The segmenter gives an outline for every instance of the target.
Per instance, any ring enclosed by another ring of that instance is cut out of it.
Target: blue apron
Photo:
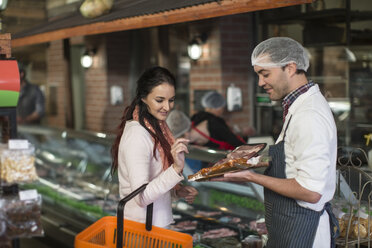
[[[332,211],[330,203],[326,203],[324,209],[320,211],[316,211],[302,207],[295,200],[276,193],[264,187],[265,220],[268,232],[268,241],[266,247],[269,248],[312,248],[314,241],[320,218],[320,217],[325,209],[330,217],[331,237],[331,242],[330,247],[335,248],[335,239],[338,235],[335,231],[334,226],[338,227],[338,223]],[[270,176],[278,178],[286,178],[285,169],[286,165],[285,160],[284,141],[286,133],[290,120],[289,121],[284,131],[283,140],[277,144],[269,147],[269,154],[272,158],[269,167],[266,169],[264,174]]]

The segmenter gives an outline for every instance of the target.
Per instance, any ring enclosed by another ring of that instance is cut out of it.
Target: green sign
[[[0,90],[0,107],[16,107],[18,103],[19,93],[20,92],[4,90]]]
[[[259,103],[271,103],[271,101],[268,95],[256,95],[256,102]]]

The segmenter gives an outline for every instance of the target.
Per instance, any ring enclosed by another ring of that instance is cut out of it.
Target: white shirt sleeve
[[[119,183],[128,184],[131,192],[147,182],[148,184],[145,191],[134,198],[139,206],[144,207],[153,202],[161,196],[169,191],[178,183],[183,180],[183,176],[179,174],[171,167],[164,171],[162,168],[162,162],[159,154],[157,151],[157,159],[154,158],[153,153],[153,147],[154,145],[150,134],[140,125],[128,125],[128,121],[119,146],[119,170],[123,170],[121,174],[119,171]]]
[[[286,170],[287,174],[287,178],[295,178],[298,183],[303,187],[307,189],[318,193],[322,195],[326,186],[327,178],[329,176],[330,168],[330,162],[331,153],[329,144],[332,134],[326,119],[318,112],[308,108],[307,110],[299,112],[294,115],[289,125],[288,131],[290,135],[287,135],[288,139],[287,143],[289,147],[287,155],[287,166],[290,167]]]

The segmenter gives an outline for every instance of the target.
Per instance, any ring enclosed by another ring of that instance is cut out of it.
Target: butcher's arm
[[[284,196],[298,200],[306,201],[310,203],[315,203],[319,201],[321,197],[319,193],[308,190],[301,186],[294,178],[290,179],[282,179],[268,176],[260,174],[255,173],[252,177],[252,181],[263,186],[264,187]]]
[[[252,182],[260,185],[277,193],[287,197],[312,203],[316,203],[320,200],[321,196],[320,194],[306,189],[299,184],[295,179],[282,179],[255,173],[251,170],[243,170],[243,171],[232,173],[226,173],[223,177],[212,179],[214,181],[224,181],[247,182]]]

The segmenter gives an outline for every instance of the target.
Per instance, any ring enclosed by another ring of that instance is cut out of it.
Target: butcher
[[[274,37],[262,42],[255,47],[251,57],[252,65],[258,76],[258,85],[264,89],[272,101],[281,101],[283,108],[283,127],[275,145],[269,147],[270,163],[264,174],[255,173],[251,170],[244,170],[239,172],[227,173],[222,177],[211,180],[251,182],[264,186],[265,219],[268,232],[267,248],[277,247],[284,248],[324,248],[335,247],[337,221],[331,210],[330,202],[335,192],[336,182],[337,133],[332,113],[328,104],[317,84],[307,79],[306,72],[309,66],[309,55],[302,45],[292,39],[284,37]]]

